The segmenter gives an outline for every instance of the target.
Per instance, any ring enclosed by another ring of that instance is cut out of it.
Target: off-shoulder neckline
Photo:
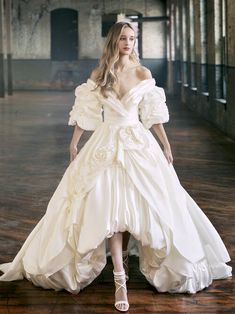
[[[155,84],[155,80],[154,78],[150,78],[148,79],[140,80],[136,85],[131,88],[120,98],[117,96],[117,99],[121,101],[122,100],[134,90],[138,87],[146,82],[150,81],[151,83],[151,81],[154,82],[154,86]],[[89,78],[88,78],[87,82],[89,81],[91,83],[95,86],[97,86],[96,82]],[[114,91],[115,95],[118,95],[115,93]]]

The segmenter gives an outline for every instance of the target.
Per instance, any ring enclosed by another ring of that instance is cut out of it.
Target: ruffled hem
[[[210,265],[206,257],[197,263],[190,263],[179,254],[174,256],[176,265],[179,261],[178,258],[180,258],[180,263],[182,268],[182,272],[178,271],[168,264],[168,260],[173,256],[165,256],[165,250],[154,250],[150,247],[146,245],[142,246],[143,239],[138,240],[133,237],[133,243],[128,245],[128,249],[131,255],[139,256],[140,260],[140,270],[150,284],[155,287],[158,292],[162,293],[166,292],[173,293],[184,293],[193,294],[210,286],[215,279],[224,279],[232,276],[232,268],[224,263],[220,263],[215,265]],[[111,253],[106,249],[107,240],[117,231],[111,231],[105,239],[93,250],[82,255],[80,255],[76,252],[73,253],[73,258],[70,262],[54,273],[40,273],[42,274],[33,273],[31,268],[28,270],[26,265],[24,265],[24,257],[20,263],[20,267],[17,272],[12,267],[12,263],[8,263],[0,265],[0,270],[7,273],[0,277],[0,281],[19,280],[25,278],[30,281],[36,286],[39,286],[45,289],[54,289],[55,291],[66,290],[73,294],[77,294],[94,280],[101,273],[105,266],[107,261],[107,257]],[[66,249],[56,257],[67,255]],[[14,274],[14,277],[9,278],[9,274]],[[177,251],[173,249],[173,255]],[[138,249],[136,252],[136,242]],[[187,268],[188,274],[185,273]]]
[[[141,253],[140,266],[140,270],[150,284],[156,288],[158,292],[183,293],[193,294],[210,286],[215,279],[224,279],[232,276],[232,267],[229,266],[222,262],[213,265],[209,263],[207,258],[205,257],[197,263],[191,263],[183,258],[174,247],[169,257],[168,255],[160,259],[155,258],[154,263],[151,263],[150,260],[143,256],[143,252]],[[149,248],[140,248],[140,252],[143,250],[149,250]],[[181,266],[179,267],[174,267],[174,263]]]

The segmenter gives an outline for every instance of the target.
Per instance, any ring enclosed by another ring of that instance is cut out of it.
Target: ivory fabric
[[[48,289],[65,289],[72,293],[77,293],[92,282],[101,272],[105,266],[108,252],[107,239],[116,232],[128,230],[137,247],[136,253],[139,257],[140,270],[146,278],[159,292],[182,293],[195,293],[209,286],[214,279],[226,278],[232,275],[232,268],[224,263],[231,261],[229,255],[221,238],[207,217],[181,185],[172,164],[168,164],[162,150],[149,129],[154,124],[167,122],[169,117],[164,90],[157,86],[154,79],[143,80],[130,90],[120,100],[113,92],[109,92],[108,97],[103,97],[93,81],[89,79],[76,88],[74,105],[70,113],[69,125],[77,125],[86,130],[95,130],[74,160],[68,167],[49,203],[45,214],[33,230],[12,262],[0,265],[0,270],[5,273],[0,277],[2,281],[18,280],[25,277],[36,285]]]

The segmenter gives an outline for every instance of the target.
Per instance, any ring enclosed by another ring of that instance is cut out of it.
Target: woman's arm
[[[75,158],[77,154],[77,146],[81,136],[83,134],[84,130],[82,129],[77,125],[74,128],[74,130],[72,138],[70,144],[70,162],[72,162]]]
[[[74,130],[70,145],[70,162],[72,162],[75,158],[77,154],[77,146],[81,136],[83,134],[84,130],[77,125],[74,128]],[[90,77],[89,78],[94,81],[95,81],[97,74],[97,68],[95,68],[91,73]]]
[[[169,163],[173,163],[173,158],[170,145],[164,128],[162,124],[161,123],[159,124],[154,124],[153,127],[154,131],[158,137],[163,146],[163,151],[166,158],[168,162]]]

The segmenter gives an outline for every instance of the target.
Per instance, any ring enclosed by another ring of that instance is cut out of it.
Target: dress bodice
[[[99,96],[100,102],[102,105],[104,113],[104,123],[124,124],[128,124],[137,123],[139,119],[138,105],[142,98],[142,95],[144,91],[143,88],[149,80],[145,80],[140,82],[135,86],[125,93],[123,97],[119,98],[114,92],[109,92],[107,99],[100,94]],[[92,84],[94,83],[92,80]]]
[[[146,128],[150,128],[155,123],[163,123],[169,121],[169,116],[168,109],[165,103],[166,99],[165,94],[163,89],[155,85],[155,79],[151,78],[151,79],[142,80],[135,86],[128,91],[120,99],[113,91],[109,91],[106,98],[101,93],[95,82],[89,79],[84,83],[76,88],[75,93],[76,99],[72,110],[70,113],[69,125],[75,125],[76,123],[82,128],[88,130],[94,130],[100,123],[108,123],[116,125],[131,124],[139,122],[139,117]]]

